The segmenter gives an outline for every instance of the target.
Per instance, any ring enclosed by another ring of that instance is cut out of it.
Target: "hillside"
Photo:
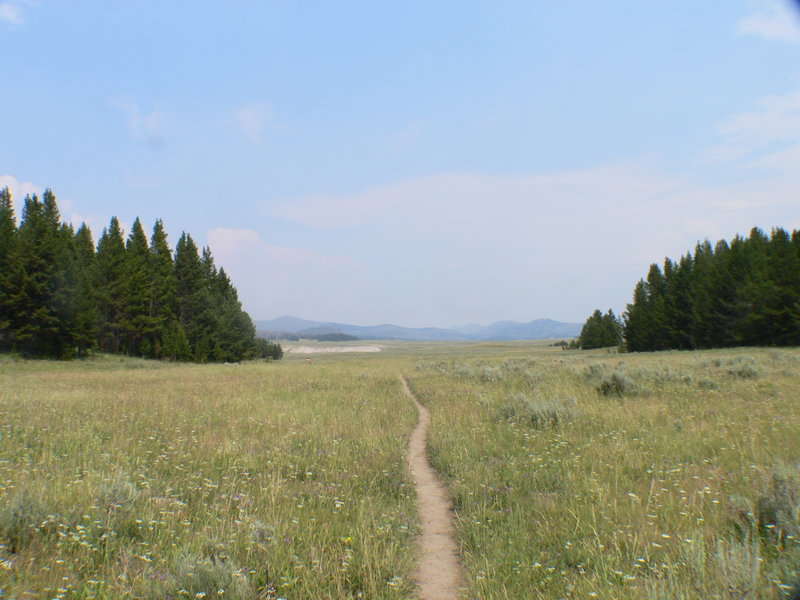
[[[580,333],[581,325],[576,323],[568,323],[545,319],[537,319],[527,323],[511,321],[499,321],[488,326],[468,325],[463,327],[441,328],[430,327],[424,328],[411,328],[388,324],[369,326],[362,326],[330,322],[319,322],[306,320],[291,316],[284,316],[267,321],[255,321],[257,332],[268,332],[272,336],[279,332],[299,335],[300,337],[332,333],[342,333],[355,336],[364,340],[392,339],[414,341],[506,340],[546,339],[553,338],[567,338],[576,336]]]

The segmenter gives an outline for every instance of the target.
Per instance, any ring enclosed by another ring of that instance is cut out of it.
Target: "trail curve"
[[[400,379],[405,393],[416,405],[420,417],[410,439],[408,449],[408,463],[417,492],[418,502],[418,513],[421,529],[418,541],[420,556],[416,577],[420,600],[457,600],[464,579],[453,530],[451,504],[446,489],[428,462],[426,450],[426,440],[430,418],[428,409],[419,403],[411,391],[405,378],[401,374]]]

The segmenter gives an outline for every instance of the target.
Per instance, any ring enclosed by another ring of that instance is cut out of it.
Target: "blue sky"
[[[729,238],[754,226],[800,228],[800,10],[787,0],[565,1],[534,0],[233,2],[0,0],[0,186],[7,184],[20,202],[26,193],[53,188],[66,220],[90,224],[96,239],[113,214],[129,225],[138,215],[147,228],[162,217],[174,244],[183,229],[211,248],[218,263],[230,273],[246,309],[256,320],[291,314],[315,320],[431,326],[542,318],[581,322],[596,308],[622,310],[650,263],[681,255],[701,239]]]

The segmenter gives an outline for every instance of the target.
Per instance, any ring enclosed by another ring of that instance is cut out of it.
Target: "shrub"
[[[503,371],[501,367],[491,366],[483,366],[480,371],[480,380],[485,383],[496,383],[502,380],[504,376]]]
[[[636,387],[633,381],[626,375],[622,372],[616,371],[603,377],[595,388],[598,393],[604,396],[616,396],[620,397],[632,394],[636,392]]]
[[[217,598],[222,597],[232,599],[247,599],[253,597],[253,592],[246,574],[240,571],[231,561],[218,558],[193,556],[188,553],[179,558],[173,568],[173,574],[166,584],[167,589],[163,590],[166,597]]]
[[[50,517],[48,507],[41,497],[26,489],[19,489],[0,509],[0,533],[10,552],[15,553],[28,544],[35,535],[46,533],[52,529],[53,521]]]
[[[605,377],[608,372],[608,366],[603,363],[590,363],[586,368],[584,372],[587,379],[591,380],[595,380],[600,378]]]
[[[754,379],[760,377],[760,371],[752,365],[748,364],[742,364],[733,366],[728,369],[728,374],[733,377],[744,379]]]
[[[698,381],[698,385],[701,389],[710,390],[714,390],[719,389],[720,386],[718,382],[712,379],[708,378],[703,378]]]
[[[759,528],[764,535],[782,544],[788,535],[797,538],[800,534],[800,468],[783,465],[778,465],[774,469],[770,486],[766,493],[759,498],[756,505],[756,510]]]
[[[740,540],[752,538],[756,528],[755,508],[748,498],[738,495],[734,495],[729,498],[728,512],[731,524],[737,535]]]
[[[142,492],[124,473],[120,472],[110,479],[105,480],[99,487],[97,491],[96,506],[103,512],[104,525],[113,530],[119,538],[138,539],[142,537],[140,522],[137,522],[135,501],[142,496]]]
[[[98,490],[97,504],[108,511],[125,506],[133,502],[139,495],[139,489],[123,474],[118,474],[113,479],[105,481],[101,484]]]
[[[538,429],[558,426],[574,419],[575,415],[574,406],[574,399],[563,401],[559,399],[543,400],[536,400],[528,398],[525,394],[517,393],[509,396],[499,407],[499,412],[502,419],[508,421]]]

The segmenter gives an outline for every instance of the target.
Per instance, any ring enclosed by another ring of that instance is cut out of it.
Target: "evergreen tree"
[[[103,352],[118,353],[123,350],[122,316],[124,311],[125,275],[125,246],[121,229],[117,217],[112,217],[108,228],[104,229],[99,241],[95,258],[93,284],[98,315],[98,346]]]
[[[16,233],[16,226],[12,198],[7,186],[0,190],[0,272],[6,271],[7,265],[7,257],[11,251]]]
[[[54,197],[50,190],[46,190],[43,202],[36,195],[26,197],[21,221],[15,241],[7,260],[9,266],[4,302],[8,322],[6,343],[13,350],[25,356],[68,357],[73,349],[68,324],[58,312],[63,309],[63,272],[68,253],[60,223],[60,217]]]
[[[139,219],[135,219],[128,238],[124,255],[121,294],[122,303],[120,318],[120,331],[122,346],[127,354],[135,356],[147,356],[152,354],[151,338],[156,328],[155,320],[151,314],[153,299],[153,280],[150,261],[151,255],[146,235]]]
[[[280,360],[283,356],[283,350],[279,343],[271,342],[263,338],[256,338],[254,342],[255,350],[255,357],[258,358],[274,360]]]
[[[236,290],[231,283],[223,268],[214,277],[216,304],[219,308],[218,339],[221,352],[220,360],[229,361],[238,361],[252,357],[256,355],[255,338],[255,327],[249,315],[243,310]]]
[[[696,245],[691,269],[693,285],[693,315],[692,338],[697,348],[707,348],[712,338],[710,328],[710,321],[713,309],[713,295],[710,283],[712,273],[715,268],[714,261],[713,249],[709,241],[705,241]]]
[[[778,228],[772,231],[767,250],[767,261],[759,311],[765,315],[764,320],[768,335],[767,343],[779,345],[800,345],[800,254],[792,243],[791,237],[784,229]]]
[[[607,347],[618,346],[622,340],[622,326],[610,308],[604,316],[598,308],[587,320],[582,329],[578,342],[579,346],[584,349],[602,348]]]
[[[175,265],[178,319],[188,340],[192,353],[192,359],[199,362],[206,362],[213,359],[214,342],[211,335],[213,328],[213,317],[210,311],[211,297],[206,281],[207,268],[201,261],[197,246],[191,237],[184,232],[178,241],[175,253]]]
[[[210,361],[238,361],[267,353],[277,359],[282,352],[278,345],[255,346],[253,321],[242,309],[237,293],[223,269],[217,270],[209,248],[204,249],[201,257],[191,236],[182,234],[173,258],[161,220],[156,222],[150,244],[137,217],[126,243],[116,216],[112,218],[95,249],[89,229],[83,223],[76,232],[71,225],[62,223],[54,194],[47,189],[41,202],[37,196],[27,197],[19,227],[16,226],[10,193],[6,187],[0,191],[0,351],[15,351],[24,355],[64,358],[85,354],[95,346],[107,352],[181,360]]]
[[[94,271],[95,251],[91,231],[85,224],[81,225],[76,232],[72,241],[72,246],[74,254],[73,275],[75,314],[73,326],[73,334],[78,355],[83,356],[95,345],[97,334],[98,313],[95,301],[95,295],[92,286],[92,279]]]
[[[652,326],[648,309],[648,294],[646,282],[642,279],[635,285],[632,303],[627,305],[627,309],[623,316],[623,331],[626,349],[631,352],[636,352],[650,350],[651,331]]]
[[[150,246],[150,266],[152,297],[149,315],[152,319],[152,333],[150,337],[150,346],[151,356],[159,358],[169,358],[173,360],[188,360],[188,352],[184,353],[180,351],[183,347],[181,339],[175,340],[176,336],[185,340],[185,333],[178,331],[177,298],[176,279],[172,253],[169,247],[162,220],[157,220],[154,226]],[[169,340],[169,348],[165,349],[164,344],[165,340]]]
[[[640,281],[634,291],[634,299],[626,311],[624,332],[627,348],[633,351],[644,350],[705,348],[741,345],[800,345],[800,237],[796,231],[791,234],[780,228],[773,229],[770,237],[758,228],[753,228],[748,238],[736,236],[729,244],[721,239],[713,248],[708,240],[696,246],[694,258],[689,253],[676,264],[666,259],[663,275],[656,265],[652,266],[646,282]]]
[[[6,186],[0,190],[0,352],[7,351],[11,348],[10,329],[11,322],[9,316],[8,305],[10,259],[16,239],[16,225],[12,200],[9,190]]]
[[[666,280],[668,292],[668,322],[670,322],[668,347],[680,349],[692,349],[696,348],[695,335],[696,317],[695,294],[692,276],[693,262],[691,254],[686,254],[676,266],[673,262],[668,272],[665,265]]]

